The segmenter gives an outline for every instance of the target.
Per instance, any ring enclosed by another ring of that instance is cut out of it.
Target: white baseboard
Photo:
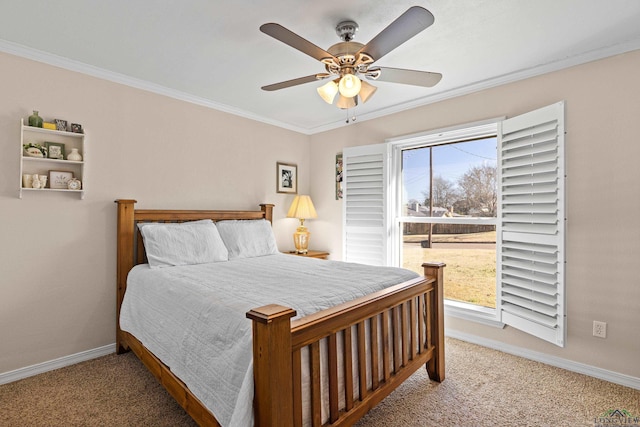
[[[9,383],[43,373],[85,361],[104,356],[116,352],[116,345],[114,343],[108,345],[59,358],[49,361],[29,366],[0,374],[0,385]]]
[[[603,380],[635,389],[640,391],[640,378],[627,375],[588,365],[520,347],[462,332],[454,330],[445,329],[445,335],[457,339],[490,348],[510,354],[546,364]]]

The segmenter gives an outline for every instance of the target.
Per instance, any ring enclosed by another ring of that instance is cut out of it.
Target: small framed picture
[[[68,189],[68,181],[72,179],[74,176],[73,172],[66,171],[62,171],[50,170],[49,173],[49,185],[51,189]]]
[[[53,159],[58,159],[63,160],[65,157],[65,143],[47,142],[45,140],[45,145],[48,154],[47,157]]]
[[[277,162],[277,193],[284,193],[297,194],[297,166],[295,165]]]
[[[336,156],[336,200],[339,200],[343,198],[343,154],[339,152]]]
[[[71,132],[76,133],[83,133],[82,126],[79,124],[75,123],[71,123],[70,128],[71,126]]]
[[[67,131],[67,121],[62,119],[55,119],[56,129],[56,130],[61,131]]]

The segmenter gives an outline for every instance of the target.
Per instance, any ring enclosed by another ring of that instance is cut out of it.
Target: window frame
[[[480,131],[484,126],[498,126],[497,134],[499,197],[496,230],[496,306],[495,315],[478,310],[478,306],[445,300],[445,314],[498,326],[511,326],[533,336],[561,347],[565,347],[567,336],[566,280],[566,233],[565,102],[559,102],[512,117],[495,119],[389,139],[383,144],[354,147],[353,150],[380,150],[383,184],[379,189],[376,200],[385,199],[384,206],[376,205],[385,217],[384,226],[360,227],[365,232],[375,231],[379,238],[378,250],[387,250],[388,256],[373,261],[379,264],[399,266],[401,257],[400,232],[402,202],[398,178],[401,172],[401,150],[415,144],[426,145],[424,141],[431,142],[464,141],[470,130]],[[356,182],[368,183],[365,172]],[[359,212],[370,205],[357,206]],[[343,243],[348,238],[343,227]],[[483,137],[481,132],[476,134],[474,139]],[[367,186],[363,194],[370,194]]]
[[[393,138],[385,140],[391,147],[391,160],[390,169],[391,183],[389,199],[392,203],[391,218],[393,222],[389,245],[392,253],[392,265],[401,267],[402,253],[402,245],[400,244],[402,223],[408,222],[415,223],[452,223],[451,218],[417,217],[402,216],[402,183],[400,178],[402,173],[402,154],[403,150],[461,142],[490,137],[498,137],[499,124],[505,117],[491,119]],[[501,321],[499,283],[496,265],[496,307],[492,308],[448,299],[444,299],[445,314],[456,317],[500,328],[506,326]],[[496,218],[473,218],[457,219],[454,223],[475,224],[490,224],[496,226],[496,235],[500,237],[500,206]],[[496,264],[498,263],[499,244],[496,240]],[[501,181],[500,168],[498,168],[497,182]],[[500,201],[500,186],[496,190]],[[496,151],[496,156],[499,156],[499,146]]]

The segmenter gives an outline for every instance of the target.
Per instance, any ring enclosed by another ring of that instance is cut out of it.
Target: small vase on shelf
[[[72,152],[67,155],[67,160],[74,161],[82,161],[82,155],[79,153],[77,148],[72,148]]]
[[[32,115],[28,117],[28,122],[29,126],[42,128],[43,126],[43,119],[38,115],[38,111],[34,110]]]

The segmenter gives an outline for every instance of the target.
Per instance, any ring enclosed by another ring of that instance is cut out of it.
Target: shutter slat
[[[540,158],[549,154],[555,153],[556,149],[556,137],[554,134],[552,138],[545,138],[543,142],[538,144],[530,144],[528,140],[527,143],[518,147],[506,146],[502,158],[505,162],[507,164],[514,159],[520,159],[536,157]]]
[[[558,250],[557,246],[549,245],[533,245],[530,243],[513,242],[509,241],[503,241],[502,246],[505,249],[511,249],[524,251],[528,251],[536,253],[541,252],[539,253],[556,254]]]
[[[534,156],[517,157],[510,160],[504,162],[502,166],[503,169],[507,169],[517,167],[547,163],[552,163],[557,161],[557,153],[554,151]]]
[[[507,288],[503,292],[502,299],[507,302],[544,315],[555,318],[556,312],[556,307],[554,303],[557,299],[554,297],[550,299],[547,295],[547,300],[551,299],[550,304],[541,303],[543,295],[531,295],[532,298],[527,298],[521,297],[515,294],[510,294],[506,292]]]
[[[520,279],[516,277],[511,276],[507,276],[503,278],[503,282],[505,285],[509,285],[513,288],[521,288],[528,292],[533,291],[547,295],[554,296],[554,298],[557,294],[556,286],[533,281]]]
[[[555,225],[530,224],[529,224],[510,223],[502,226],[503,231],[507,232],[530,233],[535,233],[551,235],[556,235],[558,232],[558,228],[557,224]]]
[[[506,257],[510,258],[521,259],[551,264],[557,264],[557,258],[555,253],[551,253],[537,252],[518,250],[514,250],[507,248],[501,253]]]
[[[505,195],[502,202],[507,205],[512,204],[523,204],[546,203],[557,203],[558,200],[557,193],[544,193],[540,194],[510,195]]]
[[[552,277],[554,277],[557,270],[556,265],[550,265],[546,263],[532,263],[524,262],[520,260],[511,258],[505,256],[502,261],[504,267],[511,267],[515,269],[528,270],[547,274]],[[509,270],[507,271],[511,272],[514,270]]]
[[[537,223],[552,224],[556,224],[558,220],[556,214],[543,214],[536,212],[531,213],[527,214],[516,213],[503,215],[503,220],[508,222],[515,223]]]
[[[502,194],[505,196],[513,195],[526,194],[534,195],[547,193],[556,194],[557,192],[557,186],[555,182],[551,183],[534,183],[527,185],[515,185],[503,182],[503,190]]]
[[[557,174],[557,165],[553,163],[544,163],[540,164],[528,164],[515,168],[502,168],[502,178],[504,179],[514,177],[525,176],[529,176],[548,173]]]
[[[503,184],[514,185],[535,184],[542,183],[546,183],[550,182],[557,183],[557,176],[555,170],[547,173],[530,174],[522,176],[522,175],[513,177],[503,178]]]
[[[535,212],[540,213],[557,213],[557,207],[555,203],[537,203],[533,204],[513,204],[503,205],[503,214],[520,213],[531,213]]]
[[[505,302],[502,308],[505,311],[518,316],[522,319],[525,319],[531,322],[535,322],[536,323],[555,330],[558,326],[557,318],[554,316],[547,316],[522,307],[518,305],[507,302]]]
[[[557,124],[555,120],[549,120],[551,121],[537,125],[534,129],[530,128],[518,129],[519,130],[508,131],[508,128],[504,128],[506,133],[502,140],[503,144],[507,145],[516,143],[513,141],[516,141],[531,138],[531,135],[542,134],[555,131],[557,128]]]

